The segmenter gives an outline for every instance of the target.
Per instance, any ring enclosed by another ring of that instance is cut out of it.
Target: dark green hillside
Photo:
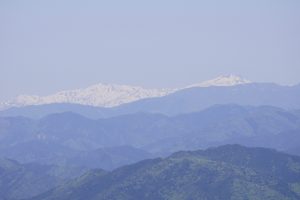
[[[268,200],[295,200],[300,199],[300,157],[294,156],[263,148],[248,148],[237,145],[227,145],[217,148],[209,149],[205,151],[183,152],[176,153],[165,159],[156,159],[143,161],[136,164],[123,167],[106,174],[100,173],[85,175],[66,185],[57,188],[35,198],[33,200],[82,200],[86,199],[93,200],[175,200],[228,200],[226,199],[247,200],[261,199]]]

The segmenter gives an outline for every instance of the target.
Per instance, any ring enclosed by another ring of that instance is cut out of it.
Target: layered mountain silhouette
[[[214,106],[203,111],[171,117],[159,114],[140,113],[96,120],[90,119],[74,113],[69,112],[49,115],[39,120],[35,120],[22,117],[0,117],[1,130],[0,147],[0,156],[10,158],[23,163],[38,162],[45,164],[65,164],[93,168],[97,167],[110,170],[123,165],[132,163],[158,155],[164,156],[176,151],[185,150],[201,149],[213,146],[236,143],[251,146],[269,147],[299,155],[300,133],[300,117],[297,111],[289,111],[279,108],[267,106],[254,107],[250,106],[240,106],[231,104]]]
[[[117,98],[101,107],[64,103],[48,104],[11,108],[0,112],[0,159],[0,196],[0,200],[32,199],[40,200],[87,199],[131,200],[140,199],[249,199],[300,199],[299,157],[286,154],[300,155],[300,85],[292,86],[283,86],[265,83],[252,83],[241,80],[223,83],[223,79],[216,84],[206,83],[164,93],[149,93],[144,89],[141,97],[130,89],[135,95],[135,99],[124,102]],[[239,144],[201,150],[226,144]],[[266,148],[272,148],[286,153],[280,153]],[[257,147],[263,148],[247,148],[238,145]],[[90,170],[85,175],[79,176],[86,170]]]

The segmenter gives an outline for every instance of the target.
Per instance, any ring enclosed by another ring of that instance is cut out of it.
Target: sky
[[[90,0],[0,0],[0,101],[8,100],[20,94],[31,94],[44,95],[67,89],[83,88],[96,83],[109,83],[137,85],[149,88],[177,87],[199,82],[225,74],[233,74],[240,75],[250,80],[260,82],[273,82],[281,84],[295,84],[300,83],[300,0],[209,0],[205,1],[197,0],[153,0],[149,1],[133,0],[112,0],[108,1]]]

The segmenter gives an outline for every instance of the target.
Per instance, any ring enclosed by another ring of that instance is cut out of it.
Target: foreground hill
[[[140,112],[158,113],[170,116],[193,112],[197,112],[217,104],[235,104],[257,106],[269,105],[286,109],[300,109],[300,85],[290,86],[283,86],[267,83],[248,83],[246,84],[240,84],[229,86],[193,87],[189,87],[161,97],[152,98],[148,98],[110,108],[96,107],[71,104],[46,104],[42,105],[8,109],[0,112],[0,116],[21,116],[33,118],[40,118],[50,114],[64,112],[74,112],[92,119],[103,118]]]
[[[176,199],[185,200],[191,199],[204,200],[255,199],[273,200],[277,199],[296,200],[300,198],[300,157],[292,156],[272,150],[261,148],[248,148],[237,145],[228,145],[220,147],[209,149],[205,151],[183,152],[176,153],[169,157],[164,159],[158,159],[148,160],[132,165],[123,167],[108,173],[91,172],[65,185],[56,188],[32,199],[35,200],[82,200],[86,199],[93,200],[172,200]]]
[[[33,163],[29,164],[21,164],[15,161],[7,159],[0,159],[0,200],[14,200],[28,198],[37,195],[63,183],[82,174],[83,170],[79,168],[69,167],[63,167],[42,165]]]

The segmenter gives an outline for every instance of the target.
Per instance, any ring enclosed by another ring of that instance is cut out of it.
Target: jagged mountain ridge
[[[104,84],[98,83],[100,84],[93,85],[87,88],[83,89],[68,90],[59,92],[55,94],[46,96],[28,95],[21,95],[11,102],[5,104],[8,105],[17,106],[38,105],[56,103],[70,103],[103,107],[111,107],[119,105],[141,99],[152,97],[158,97],[166,95],[174,91],[170,89],[146,89],[141,87],[124,85],[116,85]]]
[[[45,96],[31,95],[20,95],[11,101],[5,102],[0,103],[0,109],[8,108],[13,107],[19,107],[33,105],[39,105],[57,103],[69,103],[87,105],[101,107],[112,107],[139,100],[147,98],[156,97],[161,97],[183,89],[195,87],[225,86],[231,86],[243,84],[252,83],[251,82],[238,76],[232,75],[228,75],[226,76],[220,76],[214,79],[200,83],[187,86],[188,87],[170,89],[166,88],[158,89],[147,89],[142,87],[136,86],[125,85],[109,84],[104,84],[100,83],[95,85],[90,86],[84,89],[80,89],[61,91],[56,93],[52,95]]]
[[[215,105],[230,104],[257,106],[262,106],[267,105],[282,108],[288,110],[298,110],[300,107],[300,85],[290,86],[285,86],[269,83],[250,83],[248,84],[243,84],[227,87],[220,87],[216,86],[208,87],[195,87],[183,89],[165,96],[138,100],[133,102],[110,108],[99,107],[76,104],[64,103],[59,103],[38,105],[19,107],[15,107],[1,111],[0,112],[0,116],[21,116],[38,119],[54,113],[71,112],[77,113],[92,119],[107,118],[115,116],[138,113],[138,112],[157,113],[170,116],[174,116],[186,113],[197,112],[201,111]]]

